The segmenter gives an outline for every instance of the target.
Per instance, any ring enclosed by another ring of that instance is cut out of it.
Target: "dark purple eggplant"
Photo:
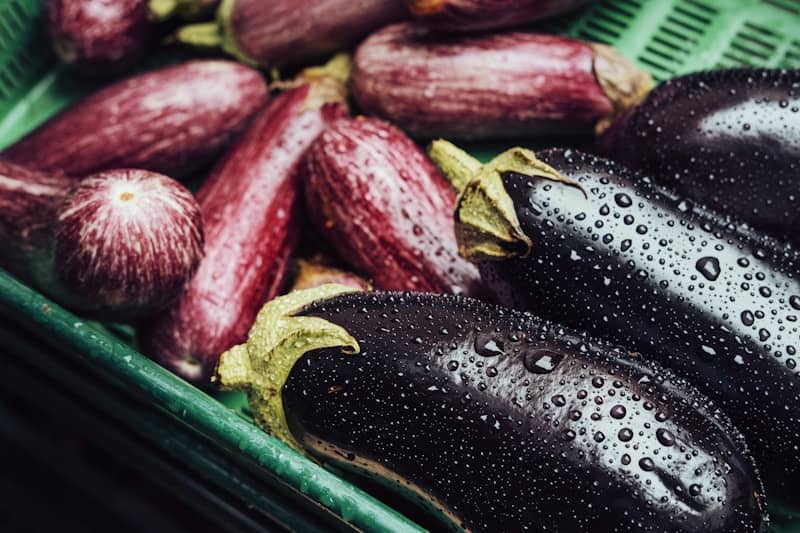
[[[355,44],[372,31],[390,23],[410,17],[401,0],[228,0],[219,7],[216,22],[196,24],[184,27],[177,34],[178,40],[186,44],[208,48],[217,46],[246,64],[264,67],[281,67],[296,66],[348,48]]]
[[[64,176],[51,176],[0,160],[0,266],[29,282],[61,304],[105,320],[127,320],[141,318],[161,309],[178,297],[194,274],[203,255],[203,228],[200,208],[191,193],[183,186],[165,176],[142,170],[120,169],[103,172],[87,177],[74,186]]]
[[[257,421],[267,430],[295,448],[392,487],[461,531],[630,531],[743,532],[763,530],[765,510],[761,486],[742,437],[712,403],[670,372],[643,363],[622,350],[524,314],[461,297],[414,293],[356,292],[345,286],[328,285],[278,298],[263,308],[247,342],[221,355],[216,379],[226,388],[246,390]]]
[[[336,57],[326,68],[309,69],[266,106],[232,148],[219,162],[197,193],[206,224],[206,255],[188,288],[171,308],[145,325],[139,333],[144,352],[188,380],[206,384],[221,352],[245,339],[248,330],[261,306],[278,294],[287,280],[292,265],[291,258],[297,243],[302,223],[302,187],[297,171],[304,154],[317,137],[332,123],[347,112],[344,78],[349,67],[349,57]]]
[[[590,135],[602,131],[619,114],[640,102],[652,85],[652,79],[610,47],[561,36],[515,33],[458,38],[443,37],[418,25],[396,24],[376,32],[360,45],[355,56],[351,87],[354,97],[364,111],[390,120],[414,136],[424,138],[447,136],[462,138],[478,138],[541,135],[556,133]]]
[[[800,70],[737,69],[725,71],[702,72],[670,80],[661,85],[639,106],[616,123],[603,141],[611,158],[653,177],[657,182],[715,210],[730,214],[751,224],[755,229],[780,238],[800,242],[800,84]]]
[[[514,27],[566,13],[588,3],[591,0],[406,0],[411,12],[425,24],[436,29],[456,32],[477,31]]]
[[[763,254],[736,233],[694,222],[655,190],[642,187],[643,178],[610,161],[570,150],[547,150],[538,154],[515,148],[503,154],[474,174],[463,192],[456,213],[456,227],[461,253],[477,263],[493,294],[501,302],[604,337],[651,356],[697,386],[727,412],[746,437],[774,499],[797,499],[798,493],[790,489],[800,478],[800,462],[795,451],[800,441],[800,382],[797,364],[800,335],[800,279]]]
[[[188,62],[155,70],[123,80],[93,94],[57,115],[1,154],[5,160],[46,172],[81,177],[97,171],[113,168],[139,168],[181,178],[209,163],[231,139],[245,128],[252,117],[266,103],[268,90],[266,83],[257,71],[231,61],[203,60]]]
[[[49,32],[57,55],[73,68],[85,74],[94,76],[111,74],[131,66],[143,57],[156,44],[159,35],[158,24],[149,17],[148,0],[48,0],[46,4]]]

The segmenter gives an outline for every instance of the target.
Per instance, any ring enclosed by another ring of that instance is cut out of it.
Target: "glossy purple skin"
[[[220,162],[198,192],[206,227],[206,255],[195,277],[175,305],[146,325],[140,333],[144,352],[188,380],[200,383],[207,382],[221,353],[245,339],[259,309],[282,289],[291,266],[290,259],[296,244],[302,222],[299,185],[296,170],[305,151],[329,123],[346,112],[344,103],[310,104],[311,85],[306,84],[277,95],[256,118],[248,130]]]
[[[50,0],[46,3],[48,26],[54,49],[61,59],[80,72],[94,76],[112,73],[131,66],[156,44],[158,35],[158,24],[149,19],[149,0]]]
[[[345,261],[374,284],[376,288],[476,295],[481,289],[480,278],[476,268],[458,255],[452,219],[456,198],[455,192],[418,146],[397,128],[379,119],[359,117],[338,119],[312,146],[306,157],[303,175],[307,206],[319,232],[330,242]]]
[[[479,31],[514,27],[566,13],[586,4],[591,0],[406,0],[412,13],[428,26],[442,30],[458,32]]]
[[[415,137],[482,138],[561,133],[592,134],[597,123],[614,112],[614,106],[595,76],[595,51],[589,44],[566,37],[523,33],[511,33],[452,39],[411,24],[397,24],[376,32],[361,44],[355,54],[351,85],[354,98],[365,112],[390,120]]]
[[[209,163],[230,140],[245,128],[253,116],[266,102],[268,89],[264,80],[256,70],[231,61],[219,60],[198,60],[158,69],[120,81],[93,94],[57,115],[0,154],[3,159],[43,171],[81,177],[91,173],[112,168],[139,168],[182,178]]]
[[[349,47],[357,43],[370,32],[390,23],[410,17],[402,0],[235,0],[230,20],[231,37],[244,54],[261,65],[281,67],[299,65]]]
[[[610,157],[653,178],[660,184],[711,208],[747,222],[758,231],[800,243],[800,101],[800,70],[737,69],[693,74],[667,81],[654,90],[642,104],[614,125],[603,140]]]
[[[120,169],[99,173],[86,178],[70,189],[68,179],[29,171],[19,166],[0,162],[0,266],[28,281],[61,304],[105,320],[128,320],[140,318],[161,309],[177,297],[194,274],[203,254],[203,227],[199,206],[190,192],[177,182],[165,176],[142,170]]]

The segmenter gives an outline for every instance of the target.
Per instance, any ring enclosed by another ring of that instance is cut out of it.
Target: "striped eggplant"
[[[46,172],[81,177],[100,170],[127,167],[144,169],[176,177],[184,177],[208,164],[233,137],[244,129],[252,117],[264,104],[267,98],[267,85],[257,71],[231,61],[211,60],[197,60],[155,70],[120,81],[91,95],[52,118],[21,140],[0,154],[5,160]]]
[[[333,121],[347,112],[346,93],[342,80],[349,65],[349,58],[337,57],[325,68],[309,69],[270,102],[236,144],[217,165],[197,193],[206,226],[206,255],[189,287],[176,304],[141,328],[140,337],[144,352],[186,379],[206,384],[220,353],[244,339],[260,307],[282,289],[291,267],[291,257],[300,233],[302,193],[296,171],[305,152],[318,135]]]
[[[524,33],[509,33],[458,38],[446,37],[414,24],[396,24],[378,31],[363,42],[356,51],[351,87],[355,99],[365,112],[386,118],[416,137],[427,138],[446,136],[461,138],[479,138],[565,134],[588,135],[603,131],[616,116],[640,102],[652,85],[651,78],[608,46],[585,42],[561,36]]]

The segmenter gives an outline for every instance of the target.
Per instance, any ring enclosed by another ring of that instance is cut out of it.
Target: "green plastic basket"
[[[368,531],[417,531],[421,527],[328,469],[305,458],[254,426],[240,394],[209,396],[156,365],[133,348],[125,329],[91,323],[65,310],[0,270],[0,364],[12,393],[37,405],[41,416],[79,418],[116,452],[124,448],[157,478],[183,493],[186,500],[225,529],[246,531],[277,525],[298,531],[353,529]],[[695,70],[743,65],[800,67],[800,0],[603,0],[571,16],[547,23],[544,29],[613,45],[660,80]],[[71,77],[53,56],[43,28],[41,3],[37,0],[0,0],[0,150],[97,85]],[[0,408],[0,432],[7,430],[11,436],[26,434],[35,442],[35,432],[25,430],[25,423]],[[800,533],[800,524],[789,522],[774,531]]]

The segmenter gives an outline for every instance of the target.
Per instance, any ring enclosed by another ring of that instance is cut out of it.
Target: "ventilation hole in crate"
[[[796,68],[800,67],[800,41],[792,41],[789,45],[786,52],[784,56],[779,63],[778,66],[785,68]]]
[[[729,47],[723,54],[719,66],[757,66],[770,62],[782,40],[782,36],[767,28],[747,21],[736,34]]]
[[[698,44],[707,27],[713,23],[713,19],[719,13],[716,9],[698,0],[682,0],[676,4],[637,59],[649,68],[653,76],[659,81],[674,76]]]
[[[766,4],[777,8],[793,14],[800,14],[800,3],[796,0],[761,0]]]
[[[627,30],[631,20],[636,14],[637,10],[641,8],[641,0],[606,0],[595,5],[577,35],[584,39],[610,44],[619,38],[623,32]]]

